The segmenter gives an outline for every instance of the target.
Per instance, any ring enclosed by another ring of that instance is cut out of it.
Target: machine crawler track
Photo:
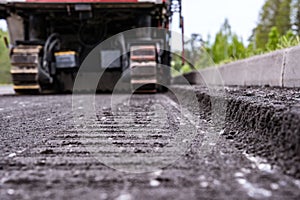
[[[14,90],[18,93],[36,93],[40,91],[40,86],[38,82],[39,64],[39,55],[42,48],[42,46],[32,46],[34,45],[26,46],[20,45],[18,46],[12,50],[11,62],[12,66],[11,71],[14,88]]]
[[[131,47],[130,65],[131,77],[131,86],[132,92],[139,93],[156,93],[157,91],[157,82],[158,84],[157,75],[157,53],[155,45],[137,45]]]

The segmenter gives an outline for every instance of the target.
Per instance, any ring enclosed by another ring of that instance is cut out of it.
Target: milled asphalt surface
[[[181,108],[166,94],[149,95],[144,94],[134,96],[130,102],[123,101],[117,102],[115,107],[110,108],[112,95],[102,94],[95,97],[95,113],[84,112],[85,108],[75,104],[72,111],[72,95],[54,95],[20,96],[8,95],[0,96],[0,148],[0,199],[118,199],[122,200],[135,199],[300,199],[300,182],[294,175],[287,175],[283,168],[274,163],[270,163],[267,157],[260,155],[256,151],[248,152],[246,147],[237,147],[238,140],[228,137],[229,132],[237,130],[226,130],[232,126],[219,127],[215,128],[212,120],[208,119],[204,109],[192,114],[199,119],[195,121],[180,114]],[[228,113],[226,119],[233,123],[232,113]],[[254,96],[260,91],[257,89],[245,97]],[[228,93],[234,96],[235,91],[238,95],[238,90],[232,90]],[[114,97],[122,100],[124,95],[120,94]],[[81,95],[83,105],[87,95]],[[197,94],[201,93],[202,89],[198,88]],[[214,140],[210,140],[210,136],[214,136]],[[248,91],[241,91],[244,95]],[[195,130],[194,134],[189,132]]]

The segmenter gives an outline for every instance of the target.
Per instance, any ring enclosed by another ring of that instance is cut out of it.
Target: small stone
[[[188,141],[189,140],[185,139],[181,142],[186,143],[188,143]]]
[[[150,186],[154,187],[158,187],[160,184],[161,183],[157,180],[150,180]]]
[[[221,130],[219,134],[222,135],[224,135],[225,131],[226,130]]]
[[[24,149],[22,150],[18,150],[17,153],[19,153],[19,154],[24,152],[26,150]]]
[[[16,153],[12,153],[7,156],[10,158],[15,157],[17,154]]]
[[[251,170],[246,168],[242,168],[241,170],[242,172],[247,174],[251,173]]]
[[[202,188],[207,188],[209,184],[208,182],[201,182],[200,185]]]
[[[207,178],[203,175],[202,175],[198,177],[198,180],[205,180]]]
[[[244,177],[244,174],[240,172],[237,172],[233,175],[238,178]]]
[[[46,160],[44,159],[40,159],[42,160],[39,160],[35,163],[38,165],[42,166],[46,164]]]
[[[276,190],[279,189],[279,185],[276,183],[271,183],[270,186],[272,190]]]
[[[7,192],[8,195],[13,195],[15,192],[15,190],[13,189],[8,189]]]

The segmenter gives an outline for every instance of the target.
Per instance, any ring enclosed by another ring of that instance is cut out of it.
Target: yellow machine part
[[[38,81],[38,70],[39,54],[42,48],[42,47],[38,45],[34,46],[34,45],[27,46],[19,45],[12,50],[11,61],[12,67],[10,71],[11,73],[14,86],[13,85],[14,90],[18,93],[26,93],[34,91],[37,92],[41,89],[40,88]]]
[[[132,46],[130,50],[131,51],[130,60],[131,82],[131,88],[133,92],[140,93],[153,93],[157,92],[156,86],[157,82],[157,68],[156,57],[157,57],[155,45],[135,45],[137,46]]]
[[[60,52],[55,52],[54,55],[56,56],[69,55],[74,55],[77,53],[74,51],[64,51]]]

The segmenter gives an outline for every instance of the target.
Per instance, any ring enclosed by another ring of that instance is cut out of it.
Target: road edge
[[[296,87],[300,87],[300,46],[298,46],[272,52],[266,54],[254,56],[249,58],[230,63],[217,67],[215,66],[184,74],[183,77],[178,76],[173,78],[173,84],[182,84],[184,79],[188,80],[190,84],[220,85],[221,84],[227,86],[261,86],[284,87],[291,88]],[[216,70],[220,76],[222,83],[220,81],[216,82],[214,78],[216,75]]]

